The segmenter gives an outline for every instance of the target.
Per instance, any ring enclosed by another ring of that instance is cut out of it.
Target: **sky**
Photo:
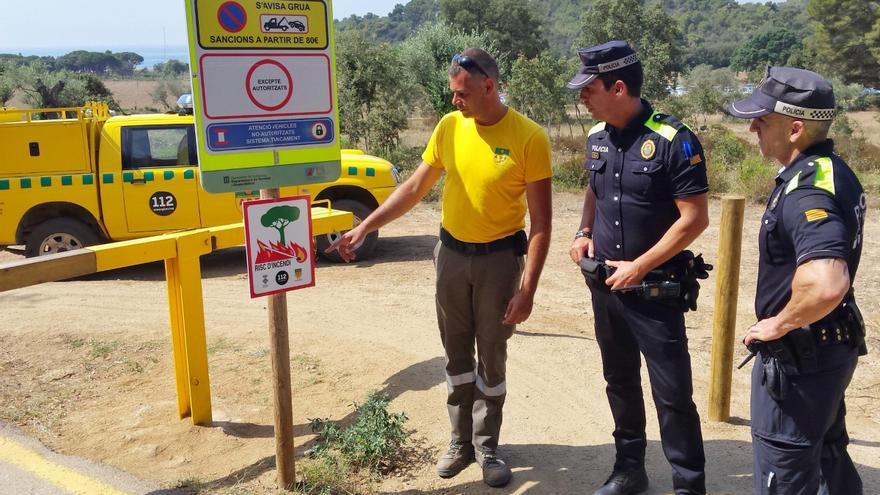
[[[184,11],[184,0],[42,0],[34,4],[19,0],[3,0],[3,25],[0,29],[0,53],[8,52],[28,54],[28,49],[47,48],[91,49],[118,49],[127,47],[160,46],[186,46],[186,31]],[[407,0],[332,0],[334,18],[341,19],[353,14],[363,15],[369,12],[382,16],[388,14],[398,2],[406,4]],[[32,54],[46,54],[36,51]]]
[[[34,3],[17,0],[4,0],[3,5],[3,25],[0,31],[0,53],[9,52],[28,54],[28,48],[93,48],[114,49],[120,47],[147,46],[177,46],[186,45],[186,30],[184,8],[184,0],[44,0]],[[406,0],[333,0],[332,5],[334,18],[341,19],[353,14],[362,15],[371,12],[381,16],[389,13],[397,3],[406,3]]]

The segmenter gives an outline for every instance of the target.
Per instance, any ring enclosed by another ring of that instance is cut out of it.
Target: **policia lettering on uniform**
[[[860,261],[866,205],[865,193],[855,174],[837,154],[826,133],[834,116],[835,103],[832,85],[818,74],[801,69],[771,67],[753,94],[728,106],[728,112],[737,118],[752,119],[751,130],[757,132],[762,154],[783,164],[759,225],[759,268],[755,306],[757,323],[750,328],[744,340],[752,354],[758,356],[752,370],[751,421],[753,440],[755,493],[771,495],[810,493],[858,495],[863,492],[862,482],[848,454],[844,396],[860,355],[865,353],[864,325],[852,287]],[[810,283],[836,295],[828,298],[814,296]]]
[[[706,195],[708,188],[703,152],[697,137],[675,117],[654,111],[648,101],[639,98],[643,74],[637,55],[624,41],[614,41],[577,52],[583,66],[567,87],[580,90],[580,99],[598,122],[588,133],[585,168],[589,174],[589,188],[585,193],[582,221],[570,251],[571,259],[581,265],[591,295],[596,337],[602,356],[607,395],[614,422],[615,459],[610,478],[596,491],[595,495],[628,495],[646,491],[649,481],[645,470],[646,416],[640,376],[641,354],[645,357],[659,419],[663,451],[672,468],[673,485],[677,494],[705,494],[705,462],[699,416],[692,398],[692,377],[683,312],[695,308],[700,278],[706,278],[709,266],[684,248],[703,231],[708,221]]]

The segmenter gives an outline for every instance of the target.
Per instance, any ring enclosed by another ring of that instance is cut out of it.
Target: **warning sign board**
[[[314,286],[314,261],[312,245],[311,210],[308,196],[249,201],[243,202],[246,248],[251,297],[258,297],[285,291]]]
[[[193,82],[193,98],[202,187],[211,192],[226,192],[304,184],[335,180],[340,175],[340,157],[331,11],[329,0],[254,1],[250,0],[186,0]]]
[[[230,119],[266,116],[327,115],[333,111],[333,90],[330,86],[332,66],[328,56],[315,54],[287,55],[259,54],[207,54],[201,58],[200,65],[202,97],[205,115],[211,119]]]
[[[208,1],[198,1],[197,13],[198,25],[198,43],[204,49],[290,49],[323,50],[329,46],[329,22],[328,9],[324,2],[311,0],[289,1],[241,1],[212,2]]]

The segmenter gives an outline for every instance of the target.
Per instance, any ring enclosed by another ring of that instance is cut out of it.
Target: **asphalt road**
[[[171,495],[175,491],[161,489],[119,470],[84,459],[55,453],[40,443],[26,436],[14,427],[0,423],[0,495],[67,495],[72,494],[111,495],[132,494]]]

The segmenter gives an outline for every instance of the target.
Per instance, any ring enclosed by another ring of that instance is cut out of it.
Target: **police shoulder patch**
[[[819,208],[816,208],[805,211],[805,215],[807,222],[811,222],[820,220],[828,217],[828,214],[826,210]]]

